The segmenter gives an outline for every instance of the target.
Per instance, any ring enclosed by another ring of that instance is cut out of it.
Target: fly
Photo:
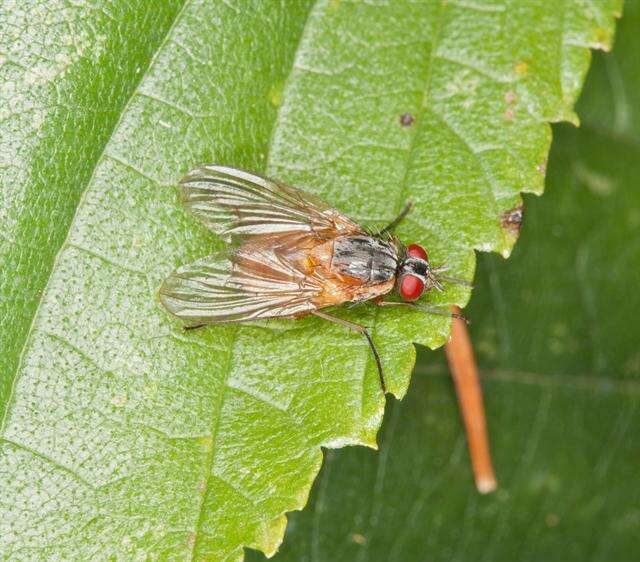
[[[185,323],[185,330],[213,324],[248,321],[270,318],[296,319],[311,314],[354,330],[365,337],[374,355],[382,390],[386,390],[381,360],[370,333],[365,327],[329,314],[323,309],[350,302],[372,301],[379,306],[404,306],[418,308],[430,313],[460,317],[456,314],[415,302],[423,293],[432,289],[443,291],[442,282],[469,283],[441,275],[446,266],[432,267],[426,249],[416,244],[405,245],[391,232],[410,210],[410,202],[388,226],[377,232],[369,231],[313,195],[259,175],[227,167],[207,165],[192,171],[180,181],[181,197],[186,207],[208,227],[230,243],[227,250],[213,254],[181,267],[165,280],[160,290],[160,300],[167,310]],[[390,294],[398,294],[403,301],[384,300]]]

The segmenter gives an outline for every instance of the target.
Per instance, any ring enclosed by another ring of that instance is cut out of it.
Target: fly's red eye
[[[424,248],[416,244],[412,244],[407,247],[407,253],[410,257],[422,259],[428,262],[428,255]]]
[[[411,274],[403,275],[400,286],[400,292],[402,297],[407,300],[412,301],[418,299],[421,295],[424,289],[424,282],[418,277]]]

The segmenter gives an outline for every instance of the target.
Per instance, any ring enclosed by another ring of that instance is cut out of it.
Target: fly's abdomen
[[[360,280],[365,285],[375,285],[387,282],[395,277],[398,264],[398,254],[397,249],[393,241],[386,241],[373,237],[361,235],[337,237],[334,241],[331,268],[335,273],[348,276]]]

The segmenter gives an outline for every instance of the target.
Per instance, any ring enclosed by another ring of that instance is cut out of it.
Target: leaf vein
[[[150,57],[147,67],[139,73],[138,81],[129,98],[123,105],[118,118],[114,123],[111,133],[106,136],[103,147],[95,161],[92,172],[86,184],[82,195],[76,208],[76,212],[68,227],[67,238],[63,243],[52,263],[49,272],[48,280],[35,307],[29,328],[25,337],[16,369],[12,375],[10,387],[3,414],[0,420],[0,438],[3,437],[14,397],[16,383],[18,375],[22,368],[26,350],[30,341],[39,312],[43,297],[47,293],[51,279],[62,254],[68,243],[70,234],[77,219],[79,211],[82,207],[87,195],[88,186],[93,182],[99,164],[102,160],[108,146],[122,119],[141,84],[142,79],[153,65],[157,57],[176,25],[190,0],[183,0],[183,4],[168,27],[154,54]]]

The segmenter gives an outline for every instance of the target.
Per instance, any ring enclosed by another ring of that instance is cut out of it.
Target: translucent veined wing
[[[179,182],[184,205],[209,228],[226,238],[235,235],[247,236],[287,233],[314,234],[320,236],[338,236],[362,231],[361,227],[316,197],[281,183],[246,171],[220,166],[206,165],[192,171]]]
[[[304,271],[302,255],[292,252],[273,239],[269,243],[245,244],[236,251],[210,255],[180,268],[166,280],[160,290],[160,300],[169,311],[189,325],[236,322],[275,317],[294,317],[301,316],[319,307],[313,301],[323,292],[323,285],[319,278]]]

